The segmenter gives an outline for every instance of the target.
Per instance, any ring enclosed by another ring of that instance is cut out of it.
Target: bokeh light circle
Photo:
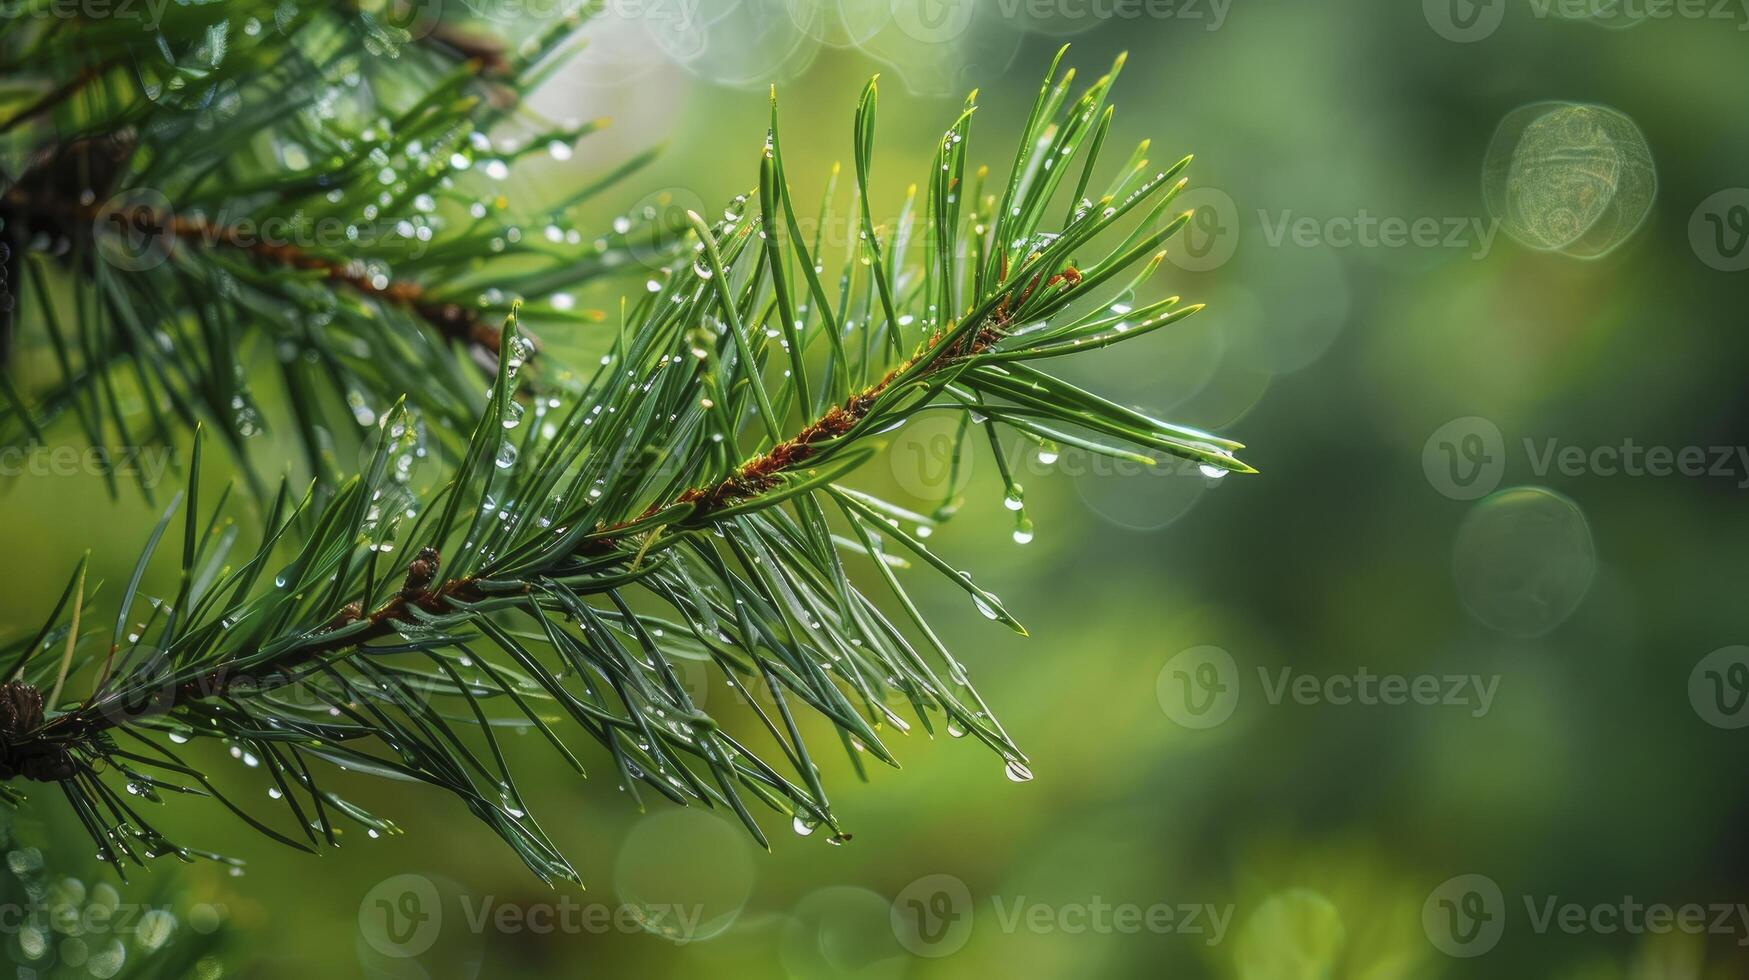
[[[793,977],[814,980],[890,980],[904,974],[911,960],[891,929],[889,901],[869,889],[851,886],[832,886],[813,891],[799,901],[786,920],[781,940],[780,956],[787,973]]]
[[[1520,637],[1536,637],[1554,630],[1576,610],[1588,591],[1596,571],[1597,557],[1589,523],[1578,505],[1565,496],[1540,487],[1514,487],[1494,493],[1475,504],[1457,532],[1453,555],[1453,571],[1458,595],[1465,609],[1478,621],[1501,632]]]
[[[867,4],[840,4],[846,32],[861,50],[891,67],[908,90],[918,96],[963,98],[969,90],[1002,74],[1014,61],[1024,36],[1018,25],[1004,13],[1002,5],[974,0],[876,0]]]
[[[745,829],[709,812],[693,809],[673,809],[652,814],[637,822],[621,845],[614,869],[614,886],[620,901],[636,916],[647,931],[680,944],[718,937],[735,923],[752,893],[755,871]]]
[[[732,0],[726,3],[702,6],[690,17],[675,17],[663,23],[649,21],[650,35],[663,52],[694,74],[721,85],[754,88],[797,79],[811,64],[820,49],[820,41],[799,24],[791,0]]]
[[[1556,251],[1578,258],[1599,258],[1620,246],[1644,223],[1656,195],[1657,177],[1649,147],[1639,127],[1624,114],[1604,106],[1545,101],[1510,112],[1493,135],[1483,166],[1483,190],[1489,213],[1515,241],[1538,251]]]
[[[1056,464],[1061,472],[1071,477],[1078,496],[1094,515],[1121,529],[1144,532],[1161,530],[1189,513],[1208,491],[1217,487],[1224,477],[1210,476],[1196,462],[1154,451],[1146,453],[1153,465],[1065,447]]]

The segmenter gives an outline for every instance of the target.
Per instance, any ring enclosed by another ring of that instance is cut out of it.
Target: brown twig
[[[78,227],[110,214],[132,227],[148,229],[166,237],[166,246],[211,247],[220,246],[247,254],[262,262],[305,271],[316,271],[364,296],[412,312],[447,339],[472,346],[494,359],[500,354],[500,334],[497,328],[481,319],[475,311],[457,303],[431,297],[423,285],[405,280],[389,280],[379,286],[357,263],[341,262],[314,254],[294,244],[263,242],[240,227],[164,213],[144,205],[127,205],[111,209],[109,205],[70,203],[31,185],[28,179],[6,192],[4,202],[12,212],[35,215],[55,222],[64,233],[68,224]]]
[[[252,239],[235,227],[175,216],[165,223],[162,215],[141,206],[119,210],[125,221],[143,219],[151,223],[147,227],[166,227],[178,242],[209,246],[216,243],[248,254],[264,262],[294,269],[323,272],[330,281],[339,282],[363,295],[414,312],[449,340],[468,343],[496,357],[499,353],[500,332],[479,318],[475,312],[457,303],[432,299],[421,284],[404,280],[390,280],[379,286],[355,263],[341,263],[312,254],[295,245],[268,243]]]
[[[65,101],[90,82],[120,62],[119,58],[93,65],[86,66],[66,82],[60,85],[0,124],[0,134],[6,133],[25,121],[51,109]]]

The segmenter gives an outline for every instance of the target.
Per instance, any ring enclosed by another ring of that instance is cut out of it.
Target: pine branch
[[[643,155],[566,201],[514,210],[494,186],[521,157],[550,145],[569,147],[606,122],[559,125],[535,118],[517,96],[550,68],[580,17],[567,18],[516,48],[443,20],[398,29],[350,3],[285,10],[265,0],[216,7],[172,6],[158,28],[19,13],[20,28],[0,41],[7,80],[60,79],[46,94],[0,122],[27,152],[23,172],[0,178],[0,237],[18,254],[9,288],[18,295],[27,340],[47,340],[59,379],[0,401],[0,445],[35,441],[68,411],[94,446],[165,441],[200,421],[221,435],[245,466],[249,439],[266,427],[255,382],[239,362],[257,337],[273,348],[309,471],[330,487],[348,470],[334,459],[335,417],[371,424],[404,392],[441,459],[458,449],[482,407],[479,384],[496,359],[497,320],[519,298],[545,321],[563,326],[600,320],[561,291],[632,266],[632,241],[650,237],[642,225],[583,244],[565,214],[649,158]],[[513,147],[485,133],[512,115],[532,138]],[[76,301],[72,311],[53,308],[62,282]],[[131,388],[147,403],[143,421],[128,411]],[[547,228],[548,243],[522,237],[524,227]]]
[[[1153,173],[1139,150],[1096,199],[1084,196],[1099,156],[1105,100],[1116,69],[1072,101],[1053,63],[1000,200],[963,184],[972,102],[942,138],[921,212],[928,233],[913,241],[914,220],[883,229],[866,210],[832,302],[789,199],[774,105],[754,214],[738,199],[714,225],[694,215],[695,253],[649,283],[610,354],[573,401],[515,399],[525,341],[513,310],[503,329],[496,383],[447,484],[425,498],[394,479],[414,428],[400,408],[385,415],[372,465],[329,497],[278,495],[257,546],[232,560],[237,531],[189,495],[166,512],[118,603],[120,615],[107,644],[83,643],[56,608],[37,637],[15,648],[0,713],[0,775],[59,784],[113,864],[187,850],[166,840],[103,779],[112,772],[153,801],[161,788],[211,796],[266,836],[306,851],[337,840],[332,811],[379,835],[396,827],[327,790],[305,756],[358,772],[430,784],[456,795],[545,879],[577,877],[524,802],[496,732],[508,724],[539,734],[579,774],[584,765],[561,732],[580,731],[603,748],[628,791],[643,786],[676,802],[728,807],[764,842],[751,801],[844,838],[809,748],[799,704],[826,721],[860,770],[863,756],[894,764],[883,730],[921,728],[971,735],[997,752],[1013,778],[1030,778],[1028,763],[894,573],[910,557],[931,568],[989,618],[1025,632],[999,601],[905,527],[936,522],[847,485],[887,432],[926,410],[956,412],[997,446],[1000,431],[1152,463],[1151,453],[1191,460],[1211,475],[1252,471],[1234,456],[1238,443],[1139,414],[1040,371],[1033,363],[1137,339],[1201,308],[1135,298],[1188,216],[1169,213],[1188,159]],[[216,738],[271,779],[281,816],[255,815],[158,739]],[[88,695],[62,713],[44,713],[38,692],[56,665],[44,652],[59,641],[83,651],[75,676],[96,678]],[[174,599],[141,596],[142,574],[180,505],[183,515],[181,571]],[[741,719],[706,712],[681,677],[707,665],[726,683],[761,692]],[[878,96],[872,82],[858,104],[856,195],[866,203]],[[1077,155],[1084,169],[1062,226],[1040,230]],[[771,743],[756,752],[741,726]]]

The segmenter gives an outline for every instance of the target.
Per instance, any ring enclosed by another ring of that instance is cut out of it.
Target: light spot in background
[[[1546,101],[1515,110],[1502,121],[1491,142],[1483,165],[1483,189],[1489,212],[1512,238],[1529,248],[1588,259],[1604,256],[1625,242],[1643,223],[1656,196],[1657,178],[1649,147],[1637,124],[1621,113],[1603,106]]]
[[[745,829],[709,813],[692,809],[674,809],[655,813],[638,821],[622,843],[614,869],[614,887],[620,901],[635,914],[646,931],[680,944],[717,937],[732,926],[745,906],[753,888],[755,871]]]
[[[835,886],[818,889],[801,898],[785,922],[781,939],[780,956],[786,973],[792,977],[825,980],[852,978],[878,980],[903,976],[912,960],[896,938],[890,921],[891,902],[869,889],[849,886]]]
[[[803,28],[794,15],[796,6],[787,0],[741,0],[732,4],[701,4],[692,9],[691,15],[646,19],[651,39],[664,54],[691,73],[718,84],[743,88],[759,88],[796,79],[812,64],[820,49],[820,40]]]
[[[658,12],[650,9],[639,16],[640,4],[608,4],[582,25],[566,57],[552,59],[551,74],[525,98],[525,105],[540,117],[573,123],[592,118],[608,118],[612,124],[567,147],[571,154],[561,161],[556,155],[519,162],[518,173],[556,171],[576,175],[617,164],[666,138],[687,97],[688,76],[655,46],[649,36],[657,29],[646,21]],[[655,4],[655,8],[673,8],[671,4]]]
[[[1005,15],[1003,5],[982,0],[890,0],[839,4],[849,36],[862,38],[857,47],[891,67],[908,90],[920,96],[963,98],[968,90],[1003,74],[1019,52],[1023,35],[1016,20]]]
[[[1245,922],[1237,937],[1234,960],[1237,975],[1243,980],[1310,980],[1333,976],[1347,935],[1340,912],[1330,900],[1317,892],[1304,888],[1291,888],[1271,895],[1261,903]]]
[[[610,89],[635,86],[639,81],[662,68],[665,59],[652,56],[648,39],[656,30],[649,22],[654,12],[627,5],[607,4],[584,24],[579,36],[585,40],[565,61],[559,72],[566,78],[562,86],[571,103],[557,109],[563,112],[575,112],[577,89]],[[592,101],[590,115],[600,114],[600,108]],[[513,25],[502,22],[505,30]]]
[[[1453,556],[1453,572],[1460,601],[1472,617],[1490,628],[1519,637],[1536,637],[1550,632],[1572,614],[1588,592],[1596,570],[1596,552],[1588,522],[1578,505],[1563,495],[1538,487],[1516,487],[1494,493],[1475,504],[1457,532]]]

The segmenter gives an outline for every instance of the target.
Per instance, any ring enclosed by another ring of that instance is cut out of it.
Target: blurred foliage
[[[0,915],[7,956],[19,980],[90,978],[98,980],[145,980],[149,978],[215,980],[228,975],[232,932],[223,906],[195,900],[189,885],[167,875],[124,890],[93,860],[76,858],[59,834],[45,834],[43,827],[20,826],[12,813],[0,811],[0,848],[6,866],[0,870]]]

